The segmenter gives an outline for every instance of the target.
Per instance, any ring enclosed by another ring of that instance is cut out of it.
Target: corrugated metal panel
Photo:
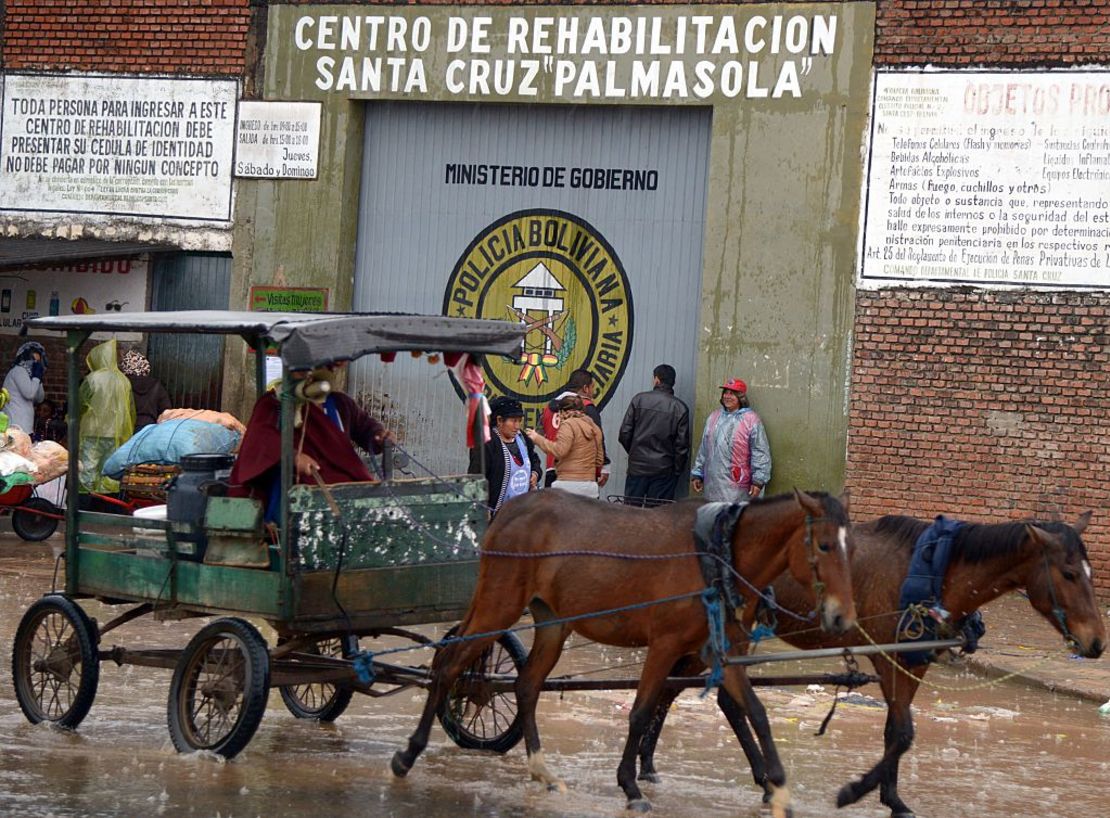
[[[224,336],[151,333],[148,339],[148,352],[153,374],[161,380],[169,393],[172,404],[176,407],[219,409],[221,396]],[[159,258],[154,265],[152,296],[152,311],[205,309],[224,310],[228,308],[232,257],[218,254],[179,254]]]
[[[486,227],[517,211],[548,209],[565,212],[590,224],[609,242],[626,271],[634,309],[633,339],[622,376],[609,386],[602,413],[613,466],[613,480],[603,493],[621,493],[626,459],[615,438],[630,397],[651,386],[651,369],[663,361],[678,369],[677,395],[693,406],[708,151],[711,119],[710,109],[523,106],[377,103],[367,106],[355,291],[355,309],[440,311],[451,272],[470,244]],[[426,362],[400,359],[389,367],[366,360],[353,369],[351,390],[401,432],[403,445],[436,472],[462,471],[467,463],[460,405],[441,366],[433,369]],[[658,190],[596,190],[544,187],[445,184],[447,163],[648,169],[658,170]],[[568,372],[550,373],[556,386],[562,386]]]

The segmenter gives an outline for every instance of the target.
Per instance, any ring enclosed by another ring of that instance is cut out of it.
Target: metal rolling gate
[[[665,361],[678,369],[677,395],[693,406],[711,112],[701,108],[674,108],[377,103],[367,105],[355,283],[355,310],[397,310],[516,318],[541,324],[521,351],[522,362],[499,361],[490,385],[495,395],[514,391],[524,402],[532,426],[543,404],[561,389],[573,367],[584,365],[602,376],[601,405],[613,475],[602,495],[623,490],[626,457],[616,437],[630,397],[651,387],[651,368]],[[459,472],[467,468],[459,403],[443,379],[427,378],[427,363],[402,356],[388,367],[369,360],[353,368],[350,390],[400,432],[403,445],[440,473]]]

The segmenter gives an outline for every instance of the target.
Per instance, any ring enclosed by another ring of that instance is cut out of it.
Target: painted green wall
[[[773,491],[796,487],[839,489],[844,471],[848,367],[862,174],[862,154],[869,101],[874,25],[873,2],[677,7],[465,7],[271,6],[262,85],[264,99],[323,101],[319,178],[315,182],[238,180],[232,307],[245,304],[250,285],[283,281],[290,286],[330,287],[333,309],[346,309],[351,303],[365,99],[411,99],[460,102],[563,103],[545,78],[537,96],[478,97],[449,92],[440,81],[451,58],[441,37],[449,17],[492,17],[491,31],[503,30],[506,17],[534,19],[574,13],[582,18],[658,17],[670,20],[679,15],[732,15],[741,27],[752,16],[836,15],[836,45],[832,54],[815,56],[797,98],[727,98],[721,93],[678,100],[574,100],[575,104],[711,104],[713,115],[702,286],[702,329],[698,339],[696,433],[716,403],[722,378],[739,376],[748,381],[752,402],[768,427],[775,462]],[[297,49],[294,39],[299,18],[371,14],[428,18],[437,37],[423,58],[430,87],[418,95],[318,89],[316,60],[321,56],[343,57],[342,52]],[[228,406],[250,407],[251,385],[228,383]],[[787,55],[759,55],[763,77],[776,75]],[[492,39],[490,59],[505,55],[505,37]],[[231,352],[228,371],[246,364]],[[690,66],[702,57],[681,57]]]

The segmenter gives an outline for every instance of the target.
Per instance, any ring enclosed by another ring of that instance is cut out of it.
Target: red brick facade
[[[248,34],[251,21],[251,0],[5,0],[3,62],[5,70],[79,70],[88,72],[153,73],[204,75],[242,75],[247,64]]]
[[[927,517],[939,513],[981,520],[1017,519],[1032,516],[1072,520],[1084,510],[1095,511],[1085,536],[1101,594],[1110,593],[1110,293],[1087,294],[957,289],[891,289],[857,294],[846,482],[853,490],[853,516],[859,519],[896,511]],[[1038,68],[1099,63],[1110,53],[1110,0],[907,0],[877,3],[875,65],[888,66],[925,65]]]
[[[1110,51],[1110,2],[1106,0],[877,0],[877,10],[874,61],[876,65],[891,66],[933,65],[938,66],[1066,66],[1105,61]]]
[[[853,363],[847,471],[853,491],[853,516],[861,519],[895,511],[929,517],[941,512],[981,520],[1034,517],[1072,521],[1086,509],[1096,513],[1086,537],[1097,576],[1110,577],[1110,482],[1110,305],[1104,295],[960,290],[887,290],[858,293]]]

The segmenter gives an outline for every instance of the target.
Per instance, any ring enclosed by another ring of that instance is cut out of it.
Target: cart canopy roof
[[[265,339],[279,346],[283,362],[291,369],[305,369],[358,358],[366,354],[399,351],[463,352],[511,355],[517,353],[525,328],[519,323],[498,320],[392,313],[296,313],[198,310],[58,316],[29,319],[25,323],[32,330],[106,332],[166,332],[240,335],[248,339]]]

